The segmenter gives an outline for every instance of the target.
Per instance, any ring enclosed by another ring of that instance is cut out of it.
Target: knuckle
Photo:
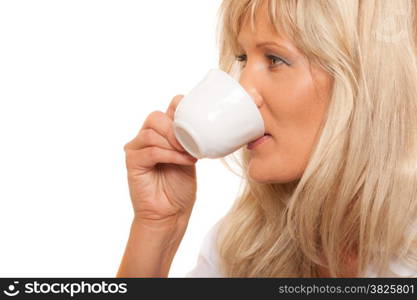
[[[160,144],[160,139],[157,132],[154,129],[150,128],[144,131],[142,136],[143,144],[150,146],[155,146],[159,144]]]
[[[142,128],[147,128],[157,126],[157,124],[161,122],[165,115],[164,113],[158,110],[151,112],[148,116]]]
[[[158,110],[154,110],[156,111],[151,112],[148,117],[148,119],[157,119],[161,117],[161,113],[162,114],[164,113]]]
[[[142,136],[141,138],[148,143],[152,142],[153,138],[153,134],[152,130],[145,130],[142,132]]]

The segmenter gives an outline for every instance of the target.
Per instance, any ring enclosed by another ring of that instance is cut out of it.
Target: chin
[[[303,172],[301,172],[298,170],[292,170],[276,167],[272,164],[264,161],[258,163],[253,160],[248,164],[247,176],[249,180],[254,182],[261,183],[288,183],[292,182],[301,178]]]

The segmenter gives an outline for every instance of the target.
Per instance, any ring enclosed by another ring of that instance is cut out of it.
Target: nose
[[[246,67],[241,73],[239,80],[240,85],[244,88],[247,93],[251,96],[258,108],[262,106],[263,102],[263,99],[261,95],[257,86],[256,74],[248,68]]]

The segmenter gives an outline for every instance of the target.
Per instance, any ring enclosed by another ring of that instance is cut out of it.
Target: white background
[[[148,114],[155,110],[165,111],[172,98],[178,94],[186,94],[205,74],[209,69],[218,67],[218,52],[216,40],[217,13],[221,0],[107,1],[103,0],[41,1],[29,1],[10,0],[0,2],[0,229],[1,236],[0,277],[115,277],[126,243],[133,214],[128,192],[123,146],[135,136]],[[203,237],[215,222],[226,213],[238,192],[240,179],[224,167],[219,160],[203,159],[197,163],[198,187],[197,201],[185,236],[170,270],[169,277],[181,277],[194,266]]]

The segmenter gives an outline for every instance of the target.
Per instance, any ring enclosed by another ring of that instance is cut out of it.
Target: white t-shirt
[[[206,235],[201,246],[199,255],[195,266],[193,269],[186,273],[185,277],[204,277],[209,278],[222,277],[226,277],[220,272],[219,265],[219,260],[216,245],[217,230],[219,226],[219,222],[217,222],[209,231]],[[390,269],[396,274],[400,277],[417,277],[417,270],[412,269],[404,264],[398,261],[393,261],[390,265]],[[376,277],[376,272],[370,267],[365,274],[367,274],[363,277]]]

